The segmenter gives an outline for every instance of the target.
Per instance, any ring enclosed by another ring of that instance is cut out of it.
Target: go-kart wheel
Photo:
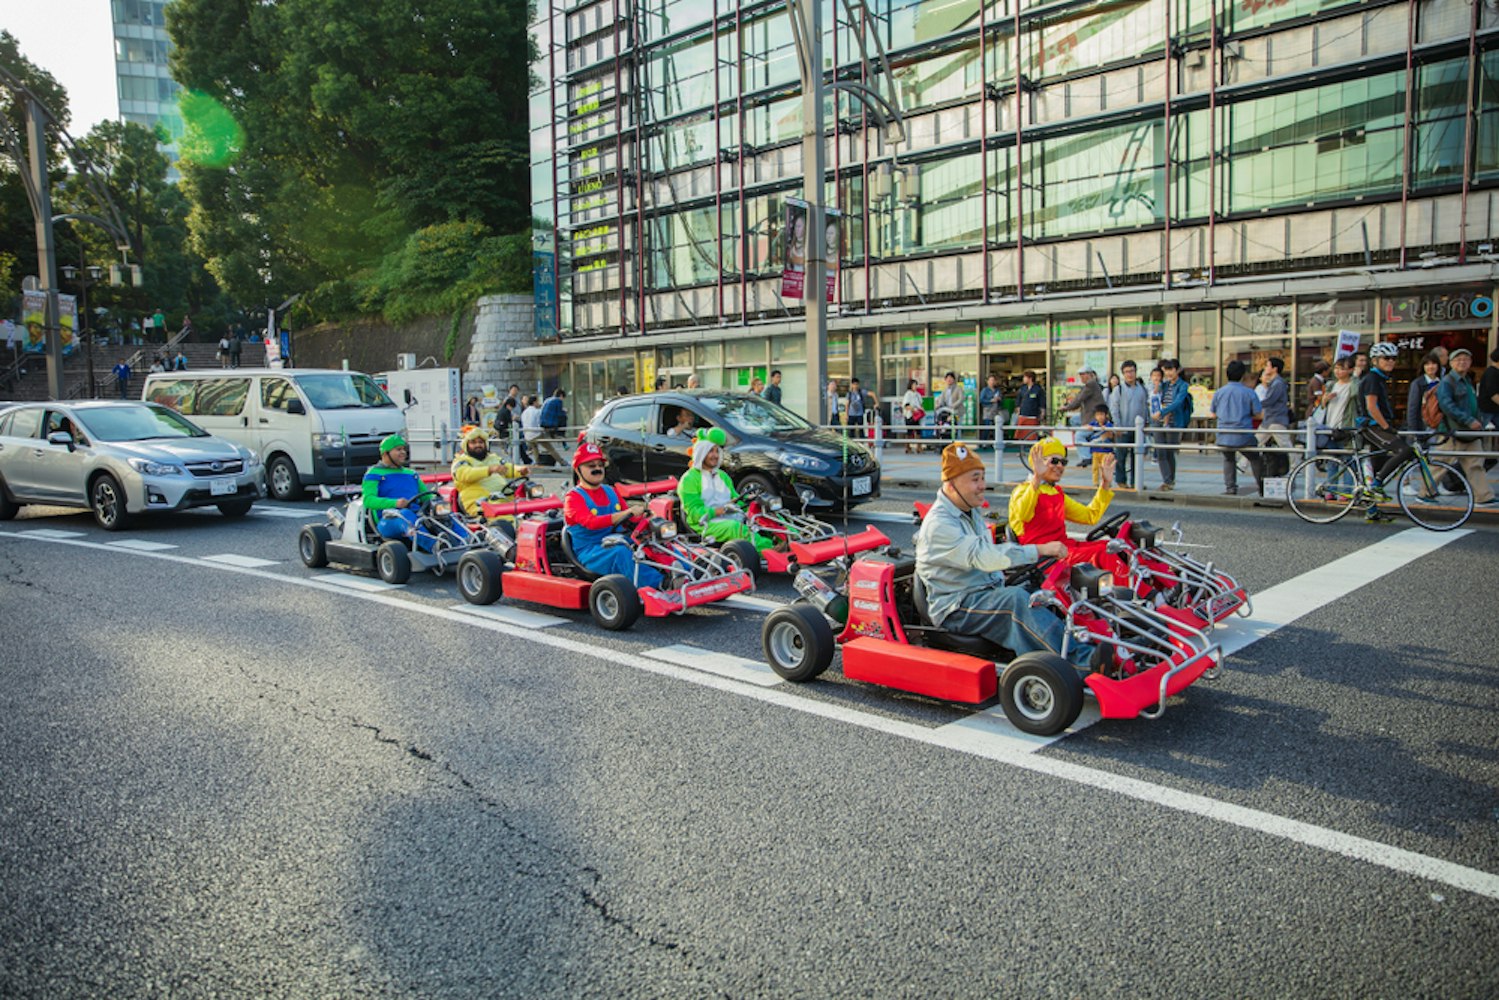
[[[326,566],[328,562],[326,546],[331,537],[331,530],[325,525],[310,525],[302,528],[299,534],[298,549],[301,559],[308,568],[320,568]]]
[[[735,539],[724,544],[720,551],[725,557],[739,568],[749,570],[753,579],[758,577],[762,567],[762,559],[754,544],[747,539]]]
[[[1087,541],[1096,541],[1106,537],[1113,537],[1117,530],[1129,517],[1129,512],[1123,511],[1089,531],[1086,536]]]
[[[1065,729],[1077,719],[1083,704],[1083,682],[1076,669],[1065,659],[1055,654],[1044,652],[1033,652],[1020,655],[1004,669],[1000,681],[1000,698],[1003,709],[1010,722],[1022,731],[1036,735],[1052,735]]]
[[[637,590],[629,580],[618,574],[610,574],[592,582],[589,592],[589,606],[592,617],[601,628],[612,631],[628,629],[643,613],[643,606]]]
[[[388,541],[379,547],[376,558],[376,568],[381,579],[390,584],[403,584],[409,580],[411,571],[411,563],[409,554],[404,544],[398,541]]]
[[[825,671],[831,661],[836,646],[832,630],[825,617],[809,604],[798,602],[779,609],[769,615],[762,627],[762,646],[767,662],[780,677],[795,683],[811,681]]]
[[[461,594],[467,602],[477,605],[491,605],[501,596],[503,568],[503,562],[497,553],[487,550],[467,552],[460,560],[456,572],[457,583]]]

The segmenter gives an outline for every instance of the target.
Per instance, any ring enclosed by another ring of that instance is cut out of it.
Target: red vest
[[[1033,516],[1019,535],[1020,544],[1036,545],[1054,541],[1067,542],[1065,514],[1065,496],[1059,489],[1051,493],[1038,492],[1038,498]]]

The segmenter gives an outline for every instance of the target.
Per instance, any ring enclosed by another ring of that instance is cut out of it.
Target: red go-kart
[[[1177,608],[1155,608],[1114,584],[1110,575],[1090,565],[1023,568],[1008,575],[1013,586],[1048,578],[1059,590],[1037,589],[1031,603],[1052,608],[1065,620],[1063,656],[1039,651],[1018,655],[978,637],[955,634],[932,625],[914,560],[891,551],[864,555],[853,564],[843,590],[834,589],[809,569],[797,574],[797,589],[805,598],[770,614],[762,627],[762,646],[768,663],[777,674],[792,682],[808,682],[821,675],[841,647],[844,677],[965,705],[998,699],[1009,721],[1023,731],[1044,736],[1063,731],[1077,719],[1088,691],[1096,698],[1103,718],[1160,717],[1169,698],[1203,677],[1214,677],[1222,664],[1222,651],[1207,635],[1205,621]],[[1064,655],[1073,641],[1106,642],[1114,646],[1116,663],[1109,674],[1079,671]]]

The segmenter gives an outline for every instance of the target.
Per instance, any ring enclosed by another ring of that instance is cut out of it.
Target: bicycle
[[[1371,520],[1390,517],[1382,509],[1397,505],[1411,521],[1431,531],[1450,531],[1466,523],[1475,505],[1471,485],[1459,470],[1449,463],[1429,458],[1435,436],[1413,443],[1412,457],[1395,471],[1391,487],[1375,488],[1370,484],[1374,459],[1389,453],[1381,448],[1362,452],[1357,446],[1363,439],[1361,434],[1354,439],[1354,451],[1345,455],[1319,454],[1298,464],[1287,478],[1287,499],[1293,511],[1306,522],[1322,524],[1331,523],[1345,516],[1354,506],[1362,504]]]

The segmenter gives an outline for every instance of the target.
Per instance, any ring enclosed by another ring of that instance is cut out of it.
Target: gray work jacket
[[[978,509],[963,513],[940,491],[935,502],[923,521],[915,538],[916,572],[925,586],[931,621],[938,625],[959,604],[965,593],[1004,585],[1003,571],[1013,566],[1035,563],[1039,559],[1036,546],[994,542],[987,524]]]

